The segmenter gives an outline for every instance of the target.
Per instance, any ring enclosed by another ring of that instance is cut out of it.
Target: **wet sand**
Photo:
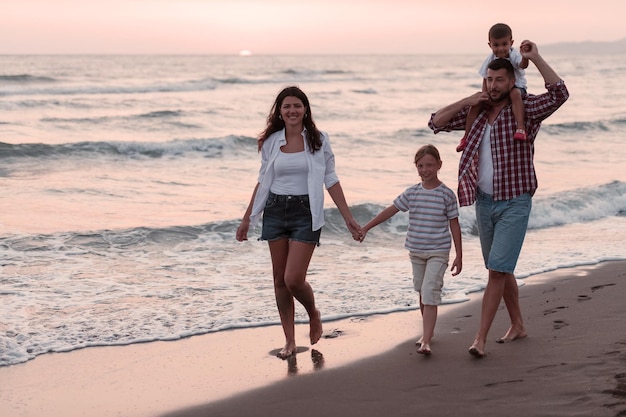
[[[282,343],[282,330],[276,326],[220,332],[169,342],[155,342],[126,346],[93,348],[45,355],[23,364],[0,368],[0,414],[13,417],[134,416],[191,417],[210,416],[404,416],[495,415],[518,416],[626,416],[626,262],[621,261],[551,272],[524,280],[519,296],[529,337],[501,345],[493,342],[507,331],[508,317],[502,305],[493,324],[485,358],[477,359],[467,353],[478,325],[481,294],[476,294],[471,302],[441,307],[431,357],[416,354],[415,342],[421,330],[419,310],[324,323],[325,334],[316,346],[308,346],[308,325],[297,325],[298,355],[286,361],[274,357]]]

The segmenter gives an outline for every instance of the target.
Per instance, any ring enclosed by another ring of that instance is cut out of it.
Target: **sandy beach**
[[[415,341],[420,335],[419,311],[367,317],[326,323],[324,337],[315,347],[307,344],[308,326],[298,325],[299,354],[286,362],[273,357],[282,343],[281,328],[274,326],[214,333],[170,342],[156,342],[115,347],[99,347],[40,356],[26,363],[0,368],[0,408],[2,417],[147,416],[176,417],[223,416],[445,416],[461,414],[468,416],[501,415],[514,416],[626,416],[626,307],[626,262],[622,261],[550,272],[525,280],[519,294],[529,337],[506,344],[493,343],[508,327],[506,310],[500,310],[492,327],[486,357],[478,360],[466,352],[478,326],[481,293],[473,296],[471,302],[441,307],[430,358],[415,353]]]

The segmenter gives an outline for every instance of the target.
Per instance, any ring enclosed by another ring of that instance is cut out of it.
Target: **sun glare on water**
[[[252,55],[251,51],[247,50],[242,50],[239,52],[239,56],[248,56]]]

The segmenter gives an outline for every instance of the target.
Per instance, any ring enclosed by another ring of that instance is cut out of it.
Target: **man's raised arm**
[[[525,39],[520,45],[520,51],[522,55],[534,64],[547,84],[554,84],[560,81],[561,79],[545,60],[540,55],[536,44]]]

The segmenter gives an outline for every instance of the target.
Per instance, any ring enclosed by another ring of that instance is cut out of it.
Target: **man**
[[[495,59],[489,66],[486,79],[487,91],[474,94],[439,110],[430,117],[429,126],[436,133],[442,131],[463,130],[470,107],[482,104],[483,109],[468,132],[467,143],[459,162],[459,179],[458,194],[460,206],[466,206],[476,203],[476,214],[483,257],[489,276],[482,303],[480,326],[469,352],[473,356],[481,358],[485,356],[486,338],[500,303],[503,298],[512,323],[507,333],[496,342],[503,343],[527,336],[519,303],[517,282],[513,274],[525,236],[532,203],[531,199],[537,188],[537,180],[533,162],[534,142],[542,121],[546,119],[568,99],[569,93],[563,81],[539,54],[536,44],[524,40],[519,47],[522,55],[535,65],[545,81],[547,91],[540,95],[527,95],[524,99],[526,118],[527,141],[513,141],[516,127],[509,94],[515,83],[513,67],[506,58]]]

